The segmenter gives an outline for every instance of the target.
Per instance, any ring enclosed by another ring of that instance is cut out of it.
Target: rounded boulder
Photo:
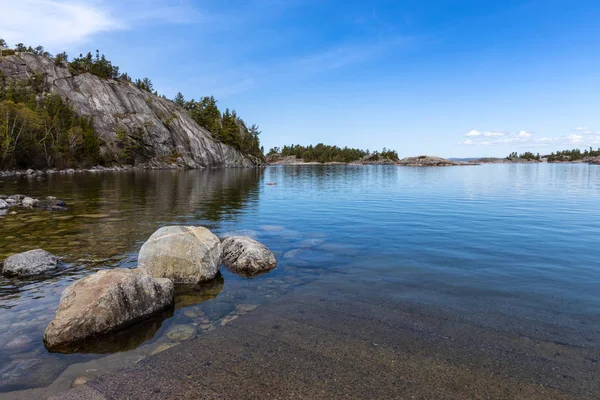
[[[214,234],[204,227],[178,226],[166,226],[156,231],[141,248],[138,258],[138,268],[156,278],[169,278],[175,283],[197,283],[211,280],[217,275],[221,262],[221,245],[219,240]]]
[[[87,339],[121,329],[166,309],[172,306],[174,301],[174,285],[169,279],[157,279],[134,270],[122,269],[100,271],[77,281],[64,291],[54,318],[47,328],[44,334],[44,343],[50,351],[71,352],[71,348]]]
[[[251,238],[242,236],[233,236],[225,239],[222,244],[223,248],[222,257],[226,266],[234,272],[246,276],[250,276],[269,271],[273,269],[277,266],[277,260],[273,253],[263,244]]]
[[[25,278],[44,274],[58,268],[59,264],[59,258],[42,249],[38,249],[12,255],[5,259],[3,265],[2,274],[8,277],[12,277]]]

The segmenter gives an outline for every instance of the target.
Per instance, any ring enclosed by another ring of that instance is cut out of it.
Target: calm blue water
[[[406,289],[389,295],[471,316],[487,326],[508,316],[514,319],[516,333],[536,332],[553,340],[580,346],[600,347],[600,166],[557,164],[512,165],[502,164],[465,167],[429,168],[385,166],[276,166],[259,171],[171,171],[53,176],[41,180],[7,179],[0,184],[0,193],[9,194],[20,192],[35,196],[55,195],[72,205],[66,213],[19,212],[17,216],[0,217],[0,257],[39,246],[65,257],[70,267],[50,279],[26,283],[0,278],[0,320],[9,321],[0,328],[0,339],[5,343],[26,331],[31,344],[15,350],[0,349],[0,360],[11,361],[32,357],[70,365],[90,360],[94,355],[48,355],[41,345],[41,335],[56,306],[61,290],[73,280],[101,268],[133,267],[140,246],[157,227],[172,223],[206,225],[218,234],[246,230],[275,251],[281,265],[271,273],[248,281],[223,270],[224,286],[217,298],[196,303],[215,327],[241,303],[261,304],[285,290],[301,287],[302,282],[327,274],[339,274],[339,285],[352,278],[399,283]],[[189,323],[182,307],[139,347],[166,341],[166,333],[175,325]],[[22,324],[36,318],[37,325]],[[9,390],[25,388],[15,383]]]

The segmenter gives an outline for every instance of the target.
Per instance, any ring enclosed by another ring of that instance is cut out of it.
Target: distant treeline
[[[566,161],[576,161],[581,160],[588,157],[600,157],[600,148],[595,150],[591,147],[583,151],[579,149],[566,150],[554,152],[548,155],[540,156],[538,152],[535,156],[532,152],[527,152],[520,154],[516,152],[511,153],[506,159],[517,158],[533,160],[539,160],[542,158],[546,158],[549,162]]]
[[[512,152],[505,158],[508,159],[515,159],[517,158],[521,159],[534,160],[540,160],[541,158],[538,152],[535,156],[532,152],[527,152],[519,154],[516,152]]]
[[[337,146],[332,146],[319,143],[320,144],[305,146],[297,145],[283,146],[283,148],[275,147],[270,150],[267,156],[272,155],[279,154],[284,157],[289,156],[294,156],[307,162],[318,162],[322,163],[329,162],[352,162],[360,160],[367,157],[369,161],[376,161],[383,157],[394,161],[398,161],[398,155],[396,151],[384,148],[381,152],[365,150],[345,147],[341,148]]]
[[[0,73],[0,168],[4,168],[87,167],[98,164],[133,163],[144,159],[139,152],[144,150],[144,146],[132,146],[126,143],[128,135],[117,131],[117,140],[122,141],[123,154],[100,157],[101,142],[94,131],[91,117],[79,116],[73,108],[58,96],[48,94],[44,76],[34,75],[25,81],[16,82],[7,78]],[[183,94],[179,93],[173,101],[185,109],[198,124],[212,133],[215,138],[245,153],[264,159],[259,140],[260,131],[257,125],[248,126],[235,112],[228,109],[223,113],[217,107],[214,97],[205,97],[199,100],[185,101]],[[41,46],[33,47],[18,43],[13,50],[3,51],[4,56],[16,52],[28,52],[53,59],[56,65],[69,68],[73,74],[90,73],[104,79],[114,79],[129,83],[158,96],[149,77],[134,80],[97,50],[94,56],[90,51],[85,55],[81,54],[69,62],[69,55],[64,52],[53,56]],[[0,46],[6,46],[6,42],[0,38]]]

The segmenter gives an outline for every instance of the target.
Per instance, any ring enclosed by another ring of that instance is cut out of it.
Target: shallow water
[[[600,167],[584,165],[514,165],[436,168],[381,166],[297,166],[271,167],[263,170],[165,171],[54,175],[42,178],[5,178],[0,185],[1,194],[21,193],[40,198],[51,195],[67,201],[69,211],[47,212],[17,209],[19,214],[0,216],[0,260],[13,253],[41,247],[64,258],[65,268],[48,278],[24,281],[0,278],[0,392],[48,386],[62,373],[92,376],[139,361],[160,347],[165,348],[223,324],[282,294],[326,273],[340,272],[339,286],[347,279],[360,277],[403,284],[406,290],[392,295],[431,306],[448,307],[475,315],[510,315],[524,334],[543,326],[552,340],[596,348],[600,346],[600,298],[597,287],[600,282],[600,208]],[[74,354],[49,354],[43,346],[42,335],[55,310],[62,290],[75,280],[102,268],[134,268],[139,247],[158,227],[168,224],[205,225],[219,235],[239,231],[255,237],[274,250],[281,265],[269,274],[246,280],[222,268],[222,278],[199,291],[179,291],[176,309]]]

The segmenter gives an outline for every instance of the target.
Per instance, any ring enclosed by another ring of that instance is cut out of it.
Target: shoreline
[[[493,164],[577,164],[600,165],[600,162],[590,162],[581,160],[573,161],[548,162],[538,161],[512,161],[500,159],[494,161],[487,161],[477,160],[470,162],[450,161],[447,163],[432,165],[416,163],[386,162],[374,162],[370,163],[360,162],[304,162],[300,161],[288,162],[273,162],[252,168],[263,168],[271,166],[329,166],[333,165],[356,166],[366,166],[379,165],[420,167],[439,166],[473,166]],[[181,170],[197,170],[214,169],[237,168],[246,168],[244,167],[200,168],[189,168],[177,166],[137,166],[125,165],[123,166],[113,166],[109,167],[97,166],[89,168],[49,169],[39,170],[35,169],[17,170],[0,170],[0,178],[26,176],[33,177],[46,175],[83,173],[116,172],[147,171]]]

